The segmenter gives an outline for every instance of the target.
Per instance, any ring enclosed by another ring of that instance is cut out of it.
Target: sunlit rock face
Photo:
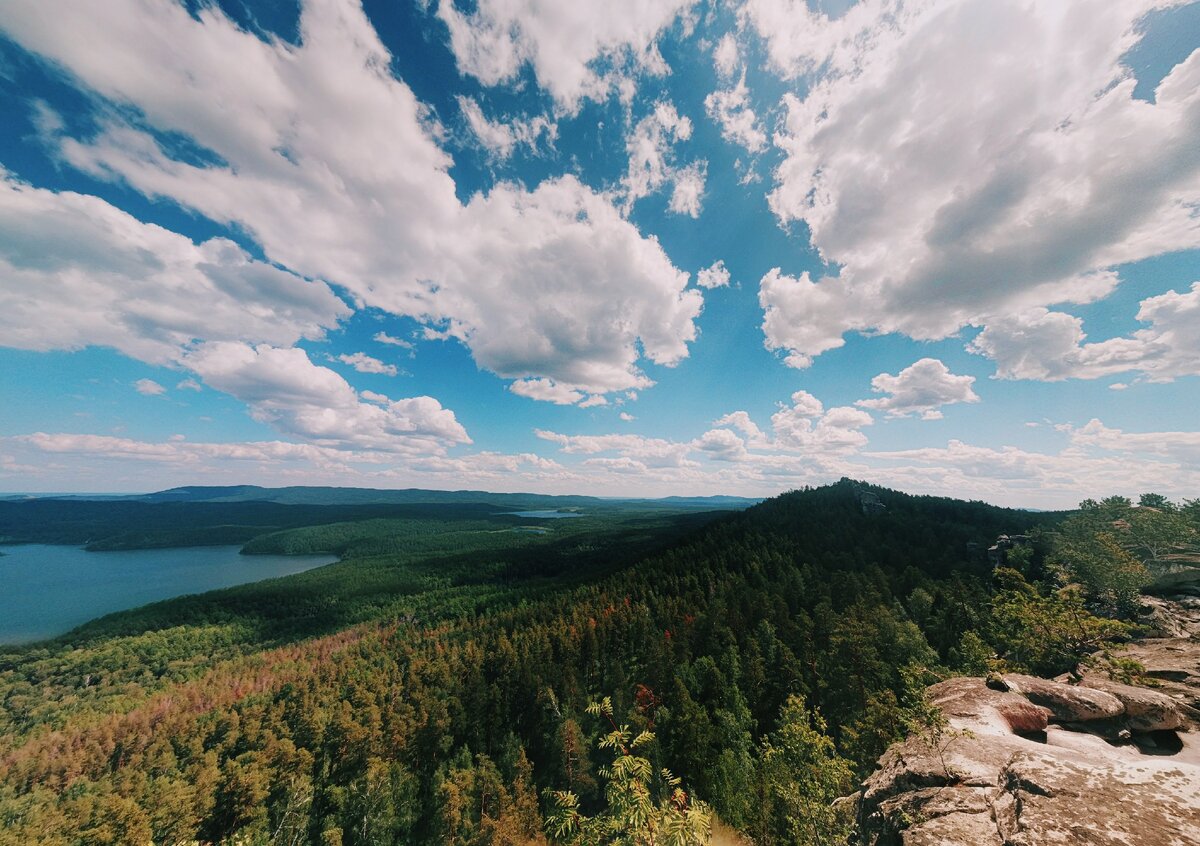
[[[991,679],[953,678],[933,686],[929,695],[949,721],[941,734],[913,737],[890,748],[858,794],[859,842],[865,846],[1035,846],[1082,843],[1117,846],[1197,846],[1200,842],[1200,647],[1200,600],[1154,601],[1156,618],[1169,617],[1162,631],[1172,636],[1136,642],[1126,654],[1142,662],[1161,686],[1154,688],[1119,684],[1102,675],[1086,674],[1078,684],[1019,675]]]

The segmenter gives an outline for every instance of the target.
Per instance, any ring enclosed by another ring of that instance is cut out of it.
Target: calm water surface
[[[0,644],[20,643],[56,636],[98,616],[181,595],[207,591],[305,571],[338,560],[333,555],[239,555],[239,546],[201,547],[179,549],[91,552],[72,546],[30,544],[0,547],[0,630]]]

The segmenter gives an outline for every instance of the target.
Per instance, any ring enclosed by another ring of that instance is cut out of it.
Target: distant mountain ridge
[[[2,497],[8,501],[43,499],[86,501],[177,502],[270,502],[284,504],[325,505],[467,503],[481,503],[515,507],[578,507],[618,502],[659,503],[674,506],[729,506],[743,508],[758,503],[763,499],[722,495],[707,496],[631,497],[600,497],[581,495],[554,495],[527,493],[497,493],[479,490],[385,489],[321,486],[291,486],[275,488],[252,485],[226,486],[182,486],[145,494],[75,494],[29,495]]]

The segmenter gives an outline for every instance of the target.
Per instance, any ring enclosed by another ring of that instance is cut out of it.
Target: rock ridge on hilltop
[[[1092,671],[1077,680],[1044,678],[1015,674],[947,679],[929,688],[930,702],[939,708],[947,724],[891,746],[854,797],[858,820],[857,844],[864,846],[1036,846],[1081,843],[1110,846],[1200,846],[1200,598],[1147,599],[1155,637],[1133,643],[1123,655],[1141,662],[1158,687],[1124,685]]]

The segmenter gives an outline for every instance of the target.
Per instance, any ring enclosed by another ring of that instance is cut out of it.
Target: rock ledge
[[[1162,673],[1163,687],[1156,689],[1118,684],[1102,676],[1086,675],[1078,685],[1016,674],[992,680],[992,688],[982,678],[953,678],[930,687],[930,696],[950,722],[941,737],[913,737],[890,748],[854,799],[858,808],[858,843],[864,846],[1032,846],[1081,843],[1111,846],[1200,846],[1200,736],[1195,705],[1200,701],[1200,644],[1194,637],[1197,621],[1194,608],[1183,608],[1176,636],[1134,643],[1127,654]]]

